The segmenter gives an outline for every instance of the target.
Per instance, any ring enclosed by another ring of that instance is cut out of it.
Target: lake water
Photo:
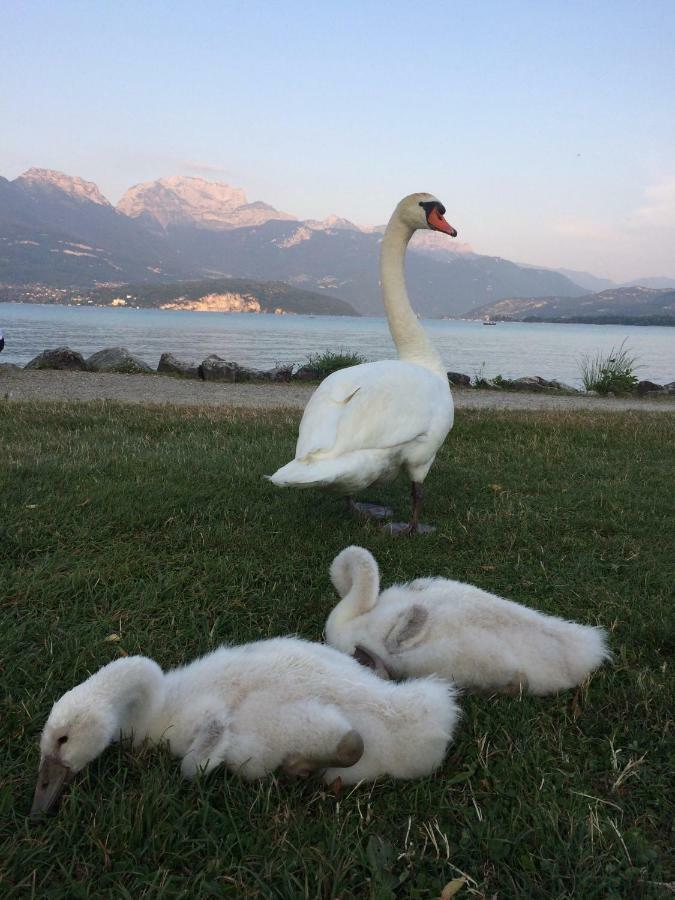
[[[217,313],[0,303],[0,327],[5,331],[6,345],[0,361],[24,364],[44,349],[66,345],[86,356],[106,347],[124,346],[155,368],[162,352],[169,351],[179,357],[199,361],[212,353],[248,366],[265,369],[280,363],[305,362],[309,353],[340,348],[356,351],[371,361],[396,355],[385,318],[364,318]],[[675,329],[666,327],[567,325],[541,323],[499,323],[488,328],[480,322],[429,320],[423,323],[449,370],[475,375],[481,370],[486,377],[536,375],[580,386],[579,360],[584,354],[606,353],[626,339],[628,348],[638,361],[637,376],[663,383],[675,380]]]

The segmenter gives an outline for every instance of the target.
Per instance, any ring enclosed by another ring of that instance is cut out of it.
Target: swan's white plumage
[[[74,772],[82,768],[122,734],[133,734],[134,741],[168,742],[173,755],[182,758],[182,773],[190,778],[200,770],[210,771],[221,763],[246,779],[258,778],[276,769],[292,754],[304,754],[314,758],[330,758],[342,736],[354,728],[366,744],[363,755],[353,767],[328,769],[323,776],[328,783],[339,775],[346,784],[387,774],[403,779],[426,775],[441,763],[459,717],[452,686],[436,678],[419,679],[404,685],[386,683],[335,649],[293,638],[279,638],[233,647],[224,646],[186,666],[164,673],[151,659],[135,656],[110,663],[55,702],[43,731],[41,742],[42,760],[54,760]]]
[[[442,578],[424,578],[405,584],[397,584],[380,593],[377,563],[368,551],[359,547],[348,547],[337,556],[330,569],[333,582],[342,599],[329,615],[325,629],[326,641],[349,655],[359,645],[376,654],[395,677],[403,678],[437,674],[466,689],[492,691],[521,689],[534,694],[549,694],[575,686],[609,657],[604,630],[571,622],[539,612],[467,584]]]
[[[333,486],[347,492],[358,490],[376,481],[394,477],[403,466],[413,480],[422,481],[453,421],[453,405],[446,378],[445,383],[433,372],[417,364],[400,361],[379,361],[338,371],[324,380],[310,399],[301,421],[295,459],[270,477],[277,486]]]
[[[384,303],[390,329],[397,347],[399,359],[362,364],[338,371],[325,379],[313,394],[303,414],[294,459],[269,477],[279,487],[331,487],[346,493],[362,489],[376,481],[391,479],[403,467],[413,482],[422,483],[453,423],[453,405],[447,377],[439,357],[418,322],[410,306],[405,287],[403,261],[408,241],[416,229],[429,227],[421,206],[426,202],[439,203],[430,194],[413,194],[401,201],[394,212],[382,242],[381,271]]]

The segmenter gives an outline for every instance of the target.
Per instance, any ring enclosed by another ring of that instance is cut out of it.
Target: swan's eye
[[[68,736],[66,735],[62,735],[58,740],[58,744],[60,745],[65,744],[68,740]]]

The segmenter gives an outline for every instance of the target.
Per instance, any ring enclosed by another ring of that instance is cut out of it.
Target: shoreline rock
[[[170,352],[166,352],[161,355],[157,368],[157,373],[183,378],[200,378],[199,367],[196,363],[180,360]]]
[[[448,371],[447,376],[449,381],[453,386],[460,387],[471,387],[471,381],[470,376],[466,375],[466,374]]]
[[[47,349],[43,351],[27,363],[23,368],[30,369],[49,369],[79,371],[86,371],[86,363],[82,354],[67,347],[60,347],[52,349]]]
[[[155,371],[144,361],[130,353],[126,348],[118,347],[113,347],[96,352],[86,359],[86,366],[88,371],[97,372],[107,372],[125,374],[149,374]]]

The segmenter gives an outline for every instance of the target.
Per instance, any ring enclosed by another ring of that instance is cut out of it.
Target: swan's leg
[[[410,525],[410,529],[411,533],[415,533],[418,531],[419,523],[419,516],[423,495],[423,487],[421,483],[413,481],[411,485],[412,515]]]
[[[393,509],[384,505],[373,502],[355,501],[349,496],[347,500],[350,510],[360,516],[365,518],[384,519],[391,518],[394,513]]]
[[[410,523],[396,522],[385,525],[383,530],[392,535],[402,535],[423,534],[432,533],[436,529],[432,526],[424,525],[419,523],[419,517],[423,495],[423,486],[421,482],[412,481],[411,488],[411,493],[412,511]]]

